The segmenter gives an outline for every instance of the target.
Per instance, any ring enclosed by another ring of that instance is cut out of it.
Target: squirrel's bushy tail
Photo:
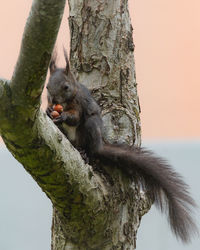
[[[97,158],[104,163],[123,169],[123,172],[131,176],[135,176],[141,183],[146,191],[150,190],[150,194],[156,205],[162,211],[166,211],[168,215],[168,219],[172,230],[178,238],[179,238],[184,242],[189,242],[193,234],[199,233],[191,215],[192,211],[191,211],[196,205],[194,201],[190,196],[188,189],[188,185],[183,181],[182,177],[169,166],[166,161],[161,158],[154,156],[152,152],[141,148],[134,148],[126,146],[105,145],[98,153]]]

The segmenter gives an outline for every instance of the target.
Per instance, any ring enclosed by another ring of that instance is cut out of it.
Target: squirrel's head
[[[53,54],[50,64],[49,69],[50,67],[50,76],[49,81],[47,85],[48,97],[51,100],[52,104],[63,104],[67,102],[72,100],[76,94],[77,88],[76,80],[73,74],[70,69],[69,63],[66,52],[64,51],[66,63],[66,68],[58,68],[56,65],[56,56],[57,55]]]

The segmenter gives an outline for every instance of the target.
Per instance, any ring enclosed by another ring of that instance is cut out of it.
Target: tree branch
[[[25,168],[37,182],[50,199],[63,218],[71,211],[72,204],[76,203],[79,211],[76,219],[81,220],[88,211],[99,207],[99,201],[103,204],[102,200],[105,193],[100,189],[98,180],[92,172],[90,166],[85,165],[78,152],[73,148],[69,142],[48,117],[43,112],[39,110],[41,95],[51,54],[60,24],[65,2],[64,0],[59,1],[55,0],[34,0],[29,18],[27,22],[23,38],[20,55],[11,82],[1,79],[0,82],[0,132],[5,143],[8,148],[17,160],[22,163]]]
[[[0,99],[4,94],[4,87],[6,83],[7,82],[9,81],[3,78],[0,78]]]
[[[61,21],[65,4],[65,0],[55,1],[57,0],[34,0],[32,6],[29,17],[27,21],[23,37],[22,42],[20,53],[17,63],[15,71],[12,78],[11,85],[12,90],[13,94],[12,97],[12,101],[18,105],[24,105],[24,101],[31,106],[35,105],[38,109],[38,104],[46,76],[48,66],[51,55],[52,50],[54,46]]]

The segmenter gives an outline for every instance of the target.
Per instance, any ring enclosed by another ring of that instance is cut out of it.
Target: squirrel
[[[127,145],[118,145],[105,143],[103,139],[102,132],[103,123],[101,116],[101,110],[99,106],[92,96],[90,92],[85,86],[78,82],[71,71],[66,51],[64,51],[66,63],[66,68],[58,68],[56,65],[56,57],[53,55],[49,66],[50,70],[50,77],[47,86],[47,92],[48,106],[46,112],[47,114],[66,136],[75,148],[84,150],[89,159],[96,159],[104,164],[109,164],[110,166],[117,167],[124,173],[128,175],[139,179],[144,186],[150,192],[150,196],[157,206],[162,211],[167,211],[169,223],[174,234],[185,243],[189,242],[193,234],[199,232],[191,215],[191,208],[196,207],[196,203],[190,196],[188,190],[188,186],[183,180],[164,159],[156,156],[150,151],[143,148],[139,148]],[[55,104],[59,104],[63,106],[63,111],[58,117],[54,118],[50,115]]]

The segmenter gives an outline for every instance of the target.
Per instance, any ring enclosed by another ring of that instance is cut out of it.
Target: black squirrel
[[[191,215],[191,208],[196,207],[194,200],[189,196],[188,187],[179,175],[168,165],[166,161],[159,157],[155,156],[152,152],[142,148],[136,148],[126,145],[115,145],[104,143],[102,136],[102,121],[100,108],[86,87],[77,81],[70,69],[69,63],[66,52],[64,52],[66,63],[66,68],[58,68],[56,65],[56,57],[53,56],[50,63],[50,78],[47,86],[48,106],[46,112],[48,115],[67,137],[74,146],[78,149],[83,149],[89,158],[94,158],[111,166],[120,168],[122,172],[130,176],[136,176],[151,194],[152,198],[161,211],[168,209],[168,217],[171,228],[175,235],[184,242],[190,241],[191,235],[198,232],[197,228]],[[63,112],[56,118],[52,118],[51,113],[54,105],[59,104],[63,106]]]

